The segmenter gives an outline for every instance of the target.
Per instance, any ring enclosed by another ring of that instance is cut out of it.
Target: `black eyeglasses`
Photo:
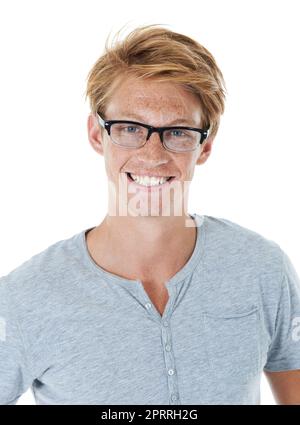
[[[175,152],[186,152],[195,150],[199,144],[202,144],[209,134],[209,126],[204,129],[189,127],[178,126],[174,127],[155,127],[139,122],[124,120],[105,120],[97,113],[96,115],[101,126],[105,128],[113,143],[124,148],[140,148],[145,145],[152,133],[157,132],[159,133],[160,139],[165,149]]]

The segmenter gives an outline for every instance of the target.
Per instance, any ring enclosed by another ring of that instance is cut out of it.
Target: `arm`
[[[33,377],[29,369],[25,352],[20,332],[19,325],[14,314],[15,308],[12,306],[9,295],[9,290],[8,277],[0,277],[0,405],[8,405],[17,404],[18,398],[30,387]]]
[[[278,304],[274,330],[268,352],[267,361],[264,366],[264,372],[274,397],[277,404],[295,404],[300,405],[300,280],[296,270],[290,259],[284,251],[282,251],[282,266],[281,291]]]
[[[276,402],[278,404],[289,404],[300,405],[300,369],[293,370],[279,371],[273,372],[264,370],[265,375],[270,386]]]

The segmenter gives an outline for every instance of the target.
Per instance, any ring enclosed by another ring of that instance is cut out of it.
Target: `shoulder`
[[[8,300],[8,295],[14,302],[15,306],[21,306],[30,303],[40,303],[42,299],[47,301],[47,298],[57,282],[62,280],[63,275],[67,273],[71,266],[72,262],[76,261],[76,254],[78,255],[76,248],[76,242],[80,233],[76,234],[68,238],[57,241],[41,251],[37,253],[13,269],[7,274],[0,277],[0,295],[5,296]]]
[[[270,269],[269,265],[273,265],[273,270],[277,269],[281,269],[283,252],[279,244],[274,240],[257,231],[252,228],[222,217],[208,216],[205,216],[206,228],[206,237],[210,244],[217,245],[223,250],[227,248],[229,253],[239,257],[243,257],[256,262],[268,265],[266,271]]]
[[[233,271],[239,275],[244,275],[251,279],[270,281],[274,284],[280,284],[283,271],[283,264],[284,252],[281,247],[276,241],[245,225],[221,217],[207,216],[205,218],[205,242],[206,246],[205,261],[211,267],[215,267],[220,271]]]

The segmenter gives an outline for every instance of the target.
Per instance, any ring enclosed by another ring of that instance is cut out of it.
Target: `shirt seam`
[[[281,268],[280,285],[280,292],[278,312],[276,319],[275,328],[275,334],[278,328],[278,320],[279,312],[281,311],[282,307],[281,302],[282,304],[283,290],[283,283],[285,279],[284,262],[283,252],[280,248],[281,256]]]
[[[269,351],[272,350],[273,346],[275,342],[275,337],[276,337],[279,325],[279,316],[282,309],[282,304],[281,306],[283,294],[283,283],[285,279],[284,262],[283,254],[283,250],[280,248],[281,258],[281,265],[280,284],[280,292],[279,299],[277,305],[278,305],[275,322],[274,331],[274,332],[271,343],[269,347]]]
[[[273,369],[280,370],[296,370],[300,369],[300,361],[297,359],[293,359],[291,362],[289,359],[290,364],[287,366],[282,366],[280,361],[267,362],[264,367],[263,369],[267,371],[269,370],[272,371]]]
[[[207,228],[207,220],[205,216],[202,224],[203,225],[199,227],[200,231],[202,226],[203,235],[201,250],[202,251],[198,262],[196,261],[195,260],[195,265],[191,271],[193,275],[195,272],[202,279],[206,277],[207,276],[204,258],[205,260],[206,255],[207,247],[206,249],[207,233],[208,229]],[[201,275],[201,274],[201,269],[203,273],[203,275]]]

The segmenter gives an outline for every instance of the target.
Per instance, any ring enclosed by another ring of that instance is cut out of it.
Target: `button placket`
[[[151,309],[152,307],[151,303],[146,303],[145,306],[147,310]]]
[[[179,400],[178,391],[178,387],[177,376],[176,372],[175,361],[173,353],[173,346],[171,340],[171,329],[169,319],[167,316],[161,323],[161,329],[162,343],[164,350],[164,354],[166,371],[168,383],[169,392],[170,400],[170,404],[180,404]]]
[[[159,323],[161,330],[161,338],[163,349],[169,392],[169,396],[170,404],[180,404],[180,401],[178,391],[178,386],[175,362],[173,352],[173,346],[171,339],[170,319],[177,296],[177,286],[168,286],[169,294],[169,299],[162,316],[159,313],[150,301],[149,297],[140,281],[140,292],[144,300],[144,306],[150,318]]]
[[[178,395],[176,393],[172,393],[171,396],[171,401],[175,403],[178,401]]]

